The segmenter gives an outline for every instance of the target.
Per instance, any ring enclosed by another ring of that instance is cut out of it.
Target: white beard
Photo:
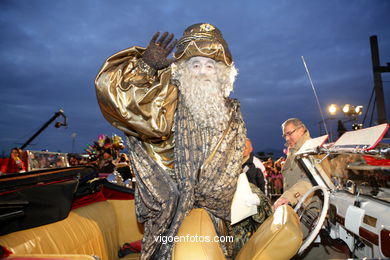
[[[185,105],[188,109],[194,120],[202,128],[206,128],[212,131],[222,131],[226,128],[229,117],[228,109],[226,105],[226,100],[223,94],[221,83],[218,82],[216,76],[194,75],[188,71],[182,71],[179,78],[177,78],[179,82],[178,86]]]

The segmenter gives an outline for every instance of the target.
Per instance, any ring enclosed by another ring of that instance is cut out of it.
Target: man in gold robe
[[[241,166],[246,136],[246,130],[239,107],[238,101],[228,97],[233,88],[233,83],[237,73],[229,49],[219,29],[210,24],[200,23],[188,27],[179,41],[175,41],[172,34],[165,33],[160,36],[158,32],[153,36],[147,48],[137,47],[128,48],[115,54],[107,59],[97,76],[95,82],[97,97],[102,113],[111,124],[125,133],[129,150],[129,156],[136,178],[135,202],[138,221],[144,224],[145,230],[142,246],[141,259],[167,259],[171,258],[172,243],[162,244],[156,242],[155,236],[175,236],[185,216],[194,208],[204,208],[212,218],[217,234],[222,234],[225,227],[219,223],[230,223],[230,208]],[[174,48],[173,58],[167,58]],[[224,247],[227,257],[230,253]]]

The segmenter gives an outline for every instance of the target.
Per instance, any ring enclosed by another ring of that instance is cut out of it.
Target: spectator
[[[281,194],[283,187],[283,176],[280,171],[277,167],[273,167],[272,174],[271,172],[271,177],[273,185],[273,193],[276,195],[281,195]]]
[[[21,157],[21,153],[19,148],[13,148],[10,153],[10,157],[3,160],[1,167],[1,172],[5,174],[10,173],[15,173],[24,172],[26,171],[26,167],[24,162],[20,159]]]
[[[312,186],[310,182],[303,169],[301,168],[296,160],[295,154],[300,148],[307,140],[311,139],[309,132],[306,127],[302,122],[302,121],[296,118],[291,118],[282,123],[283,137],[286,141],[286,145],[288,148],[287,158],[284,164],[282,169],[282,173],[284,178],[283,182],[284,188],[284,192],[280,198],[274,203],[275,208],[281,205],[289,203],[295,205],[301,197]]]
[[[252,154],[253,148],[250,139],[246,138],[246,146],[244,152],[244,157],[243,170],[246,174],[249,182],[257,186],[263,193],[267,195],[266,188],[266,180],[264,176],[263,172],[265,172],[265,168],[261,161]]]
[[[100,173],[113,173],[116,167],[113,162],[112,152],[111,149],[105,149],[103,153],[103,159],[99,161],[98,167]]]
[[[118,157],[115,164],[116,164],[117,167],[129,166],[129,161],[128,157],[125,153],[121,153]]]

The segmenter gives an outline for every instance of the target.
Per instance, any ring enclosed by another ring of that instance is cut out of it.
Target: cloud
[[[245,1],[195,1],[107,1],[101,0],[69,1],[32,0],[20,1],[2,0],[0,4],[0,32],[2,36],[0,43],[0,83],[2,94],[0,98],[0,148],[7,152],[19,140],[25,138],[61,107],[69,118],[69,129],[48,128],[36,141],[35,149],[49,148],[53,150],[71,151],[70,134],[77,133],[77,148],[80,152],[84,144],[101,134],[119,133],[104,120],[97,103],[93,83],[96,74],[106,58],[116,52],[133,45],[146,46],[155,31],[169,31],[180,37],[184,29],[191,24],[204,21],[218,25],[229,45],[239,72],[233,97],[240,99],[249,134],[255,147],[283,149],[283,141],[280,136],[280,123],[292,116],[302,117],[315,137],[318,133],[318,123],[321,119],[315,99],[300,56],[305,57],[322,106],[332,103],[343,102],[367,104],[373,85],[369,37],[374,34],[378,35],[381,60],[383,64],[390,61],[390,33],[388,29],[390,4],[387,0],[370,1],[358,0],[351,2],[334,0],[324,1]],[[384,82],[386,101],[389,96],[388,85]],[[388,75],[383,75],[384,81],[390,81]]]

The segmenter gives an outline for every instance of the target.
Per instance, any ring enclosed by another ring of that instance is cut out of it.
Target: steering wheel
[[[308,191],[304,194],[295,207],[294,210],[298,215],[301,223],[308,229],[308,233],[303,239],[302,245],[298,251],[298,255],[304,252],[304,251],[313,241],[317,236],[325,220],[326,215],[329,207],[329,191],[325,187],[321,186],[314,186]],[[313,195],[317,190],[321,190],[323,195],[323,202],[321,206],[316,205],[312,205],[312,201],[307,205],[304,204],[305,200],[311,195]]]

